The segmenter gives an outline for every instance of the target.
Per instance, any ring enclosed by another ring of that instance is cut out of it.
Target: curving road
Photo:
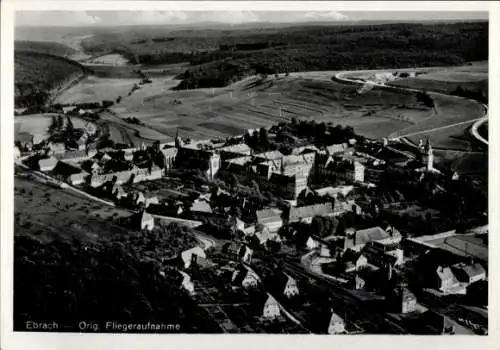
[[[477,131],[478,127],[488,119],[488,106],[481,104],[485,111],[482,117],[477,118],[466,121],[451,124],[443,126],[420,131],[397,136],[398,139],[432,132],[444,129],[475,122],[471,130],[471,132],[479,141],[488,145],[488,141],[483,138]],[[348,78],[344,75],[355,73],[367,73],[382,72],[386,70],[361,70],[359,71],[344,71],[334,74],[333,79],[342,83],[360,85],[364,86],[365,82],[357,79]],[[403,91],[415,93],[422,91],[418,89],[407,88],[392,86],[388,86],[382,83],[372,82],[373,86],[377,86],[386,89]],[[461,97],[441,93],[432,91],[432,93],[436,95],[447,96],[451,96],[476,102],[478,102],[473,100]],[[405,70],[397,70],[401,72]]]

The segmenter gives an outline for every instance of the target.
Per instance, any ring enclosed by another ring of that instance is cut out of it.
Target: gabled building
[[[367,243],[372,242],[388,240],[387,242],[399,243],[401,241],[401,237],[400,233],[396,230],[384,230],[380,227],[374,227],[360,230],[350,229],[346,230],[346,236],[344,240],[344,244],[343,249],[348,249],[361,250]]]
[[[291,207],[289,212],[288,223],[299,222],[299,221],[307,223],[311,223],[313,216],[332,216],[333,212],[332,203],[323,203],[321,204],[316,204],[308,206],[298,207]]]
[[[179,271],[183,278],[181,286],[184,289],[188,292],[188,294],[192,296],[196,294],[195,292],[194,285],[194,284],[190,276],[186,273],[182,271]]]
[[[287,298],[290,298],[295,296],[299,294],[299,291],[297,283],[295,279],[294,279],[290,276],[286,274],[285,274],[287,278],[283,293]]]
[[[225,254],[231,259],[235,261],[241,261],[246,263],[250,263],[252,258],[253,250],[249,248],[246,244],[233,242],[228,242],[223,246],[222,251]]]
[[[57,159],[53,157],[48,157],[50,158],[43,158],[38,161],[38,166],[39,170],[43,172],[47,172],[51,171],[55,168],[58,163],[58,161]]]
[[[21,150],[26,151],[31,151],[33,147],[34,143],[34,137],[31,133],[21,131],[15,134],[15,144],[18,145]]]
[[[241,285],[243,288],[248,289],[255,288],[258,286],[259,280],[258,276],[252,271],[243,266],[242,266],[234,272],[232,280],[233,285],[237,286]]]
[[[151,231],[154,227],[155,225],[154,221],[154,217],[150,214],[144,211],[141,212],[136,214],[134,214],[131,218],[131,220],[132,226],[138,229],[143,230],[147,230]]]
[[[340,334],[345,333],[345,323],[343,319],[335,313],[334,313],[332,309],[332,314],[328,327],[328,334]]]
[[[403,314],[415,312],[417,309],[417,299],[413,293],[406,287],[401,285],[401,286],[396,287],[393,291],[389,296],[388,300],[390,304],[389,306],[391,310],[397,313],[401,313]]]
[[[442,292],[448,294],[465,294],[466,290],[465,285],[461,285],[460,283],[452,271],[451,268],[447,267],[438,266],[436,270],[437,284],[437,289]]]
[[[469,284],[477,282],[486,279],[486,272],[482,265],[478,263],[467,265],[462,263],[452,266],[452,270],[459,281],[465,283]]]
[[[262,317],[265,319],[272,320],[278,318],[280,315],[280,308],[278,303],[270,294],[264,306],[263,311]]]
[[[282,213],[280,210],[272,208],[268,209],[258,210],[256,212],[257,224],[263,225],[265,227],[271,232],[276,232],[280,229],[283,224],[283,221],[281,217]]]
[[[181,254],[181,258],[185,268],[187,269],[198,262],[198,259],[206,259],[206,255],[204,250],[200,247],[194,247],[189,249],[182,252]]]

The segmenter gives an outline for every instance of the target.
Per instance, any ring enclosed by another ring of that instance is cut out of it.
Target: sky
[[[445,12],[387,11],[345,11],[341,12],[333,11],[322,12],[318,11],[287,12],[263,11],[232,11],[228,12],[222,11],[18,11],[15,18],[16,26],[105,26],[138,25],[185,24],[204,22],[216,22],[232,24],[236,24],[262,22],[293,23],[316,21],[348,21],[371,20],[399,20],[403,21],[440,20],[470,20],[479,19],[484,20],[488,19],[488,12]]]

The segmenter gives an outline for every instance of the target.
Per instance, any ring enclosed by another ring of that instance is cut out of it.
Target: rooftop
[[[318,204],[308,206],[298,207],[290,207],[289,221],[295,221],[301,218],[306,218],[313,217],[318,215],[323,216],[331,214],[333,211],[331,203],[324,203]]]

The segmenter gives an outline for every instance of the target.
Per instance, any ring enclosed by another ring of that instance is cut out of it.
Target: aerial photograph
[[[359,335],[488,335],[488,90],[489,12],[341,11],[90,11],[16,11],[14,35],[14,94],[13,332],[213,334],[224,333]]]

